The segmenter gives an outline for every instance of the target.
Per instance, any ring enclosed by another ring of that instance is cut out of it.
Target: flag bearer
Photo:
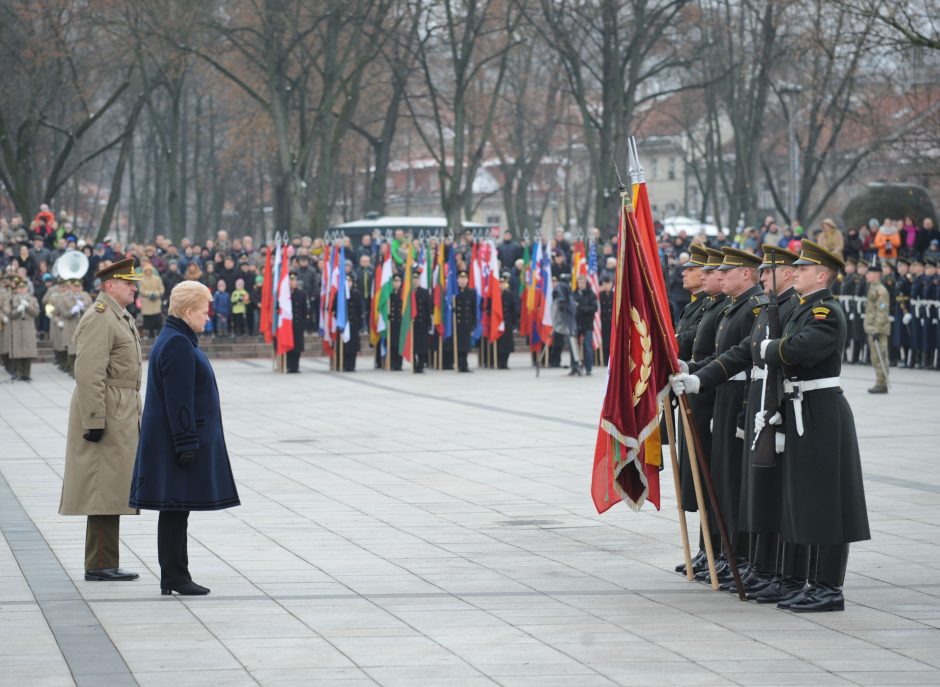
[[[694,328],[694,336],[690,345],[685,349],[686,331],[692,327],[681,322],[676,333],[683,332],[680,342],[680,359],[689,362],[702,361],[714,352],[717,327],[726,304],[726,297],[721,291],[717,268],[723,262],[723,252],[706,247],[704,261],[700,268],[701,272],[701,316]],[[701,393],[689,397],[689,403],[696,428],[705,454],[702,459],[710,466],[711,450],[711,428],[715,395],[713,390],[705,390]],[[697,505],[690,463],[690,452],[683,432],[678,432],[677,443],[679,452],[683,509],[688,512],[697,512]],[[699,550],[693,561],[693,571],[697,574],[707,570],[707,560],[703,538],[700,532]],[[712,518],[710,525],[713,550],[717,552],[720,546],[720,539],[716,524]],[[678,565],[676,571],[685,575],[685,563]],[[690,263],[696,254],[694,245]],[[699,261],[704,260],[699,253]]]
[[[736,560],[732,559],[730,552],[724,551],[716,569],[721,583],[733,584],[731,565],[746,566],[748,537],[739,527],[741,482],[744,445],[744,404],[750,369],[726,377],[725,381],[716,386],[713,418],[710,471],[720,509],[725,521]],[[757,281],[757,270],[762,260],[752,253],[724,246],[722,264],[717,268],[722,292],[729,298],[718,326],[711,354],[703,360],[689,363],[689,372],[694,373],[745,339],[750,333],[754,320],[768,301]],[[702,579],[707,579],[708,570],[702,572]]]

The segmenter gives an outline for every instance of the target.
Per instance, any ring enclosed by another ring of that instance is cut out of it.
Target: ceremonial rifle
[[[774,467],[776,460],[776,433],[769,421],[779,410],[783,400],[782,369],[765,363],[762,384],[760,412],[764,415],[765,424],[755,434],[752,446],[752,466],[757,467]],[[768,323],[765,330],[767,339],[778,339],[781,335],[781,329],[776,278],[776,251],[770,250],[772,288],[769,303],[766,307]]]

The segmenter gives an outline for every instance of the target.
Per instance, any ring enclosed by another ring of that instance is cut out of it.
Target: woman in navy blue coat
[[[169,316],[150,353],[146,394],[130,499],[130,507],[160,511],[158,526],[158,555],[161,568],[161,590],[162,594],[204,595],[210,590],[193,582],[188,570],[187,529],[189,513],[193,510],[217,510],[240,505],[224,439],[218,390],[214,374],[208,359],[198,346],[198,337],[209,320],[208,311],[212,298],[207,286],[195,281],[184,281],[174,287],[170,295]]]

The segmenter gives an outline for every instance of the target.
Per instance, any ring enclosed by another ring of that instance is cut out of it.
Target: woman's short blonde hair
[[[176,317],[181,317],[185,314],[187,310],[194,309],[204,302],[212,301],[212,296],[207,286],[197,281],[183,281],[176,285],[171,291],[168,311],[169,315]]]

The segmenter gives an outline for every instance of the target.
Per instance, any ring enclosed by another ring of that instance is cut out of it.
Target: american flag
[[[588,281],[593,292],[598,299],[598,308],[595,312],[593,324],[593,346],[596,351],[602,344],[602,328],[599,304],[598,260],[596,242],[591,240],[589,249],[588,262]]]

